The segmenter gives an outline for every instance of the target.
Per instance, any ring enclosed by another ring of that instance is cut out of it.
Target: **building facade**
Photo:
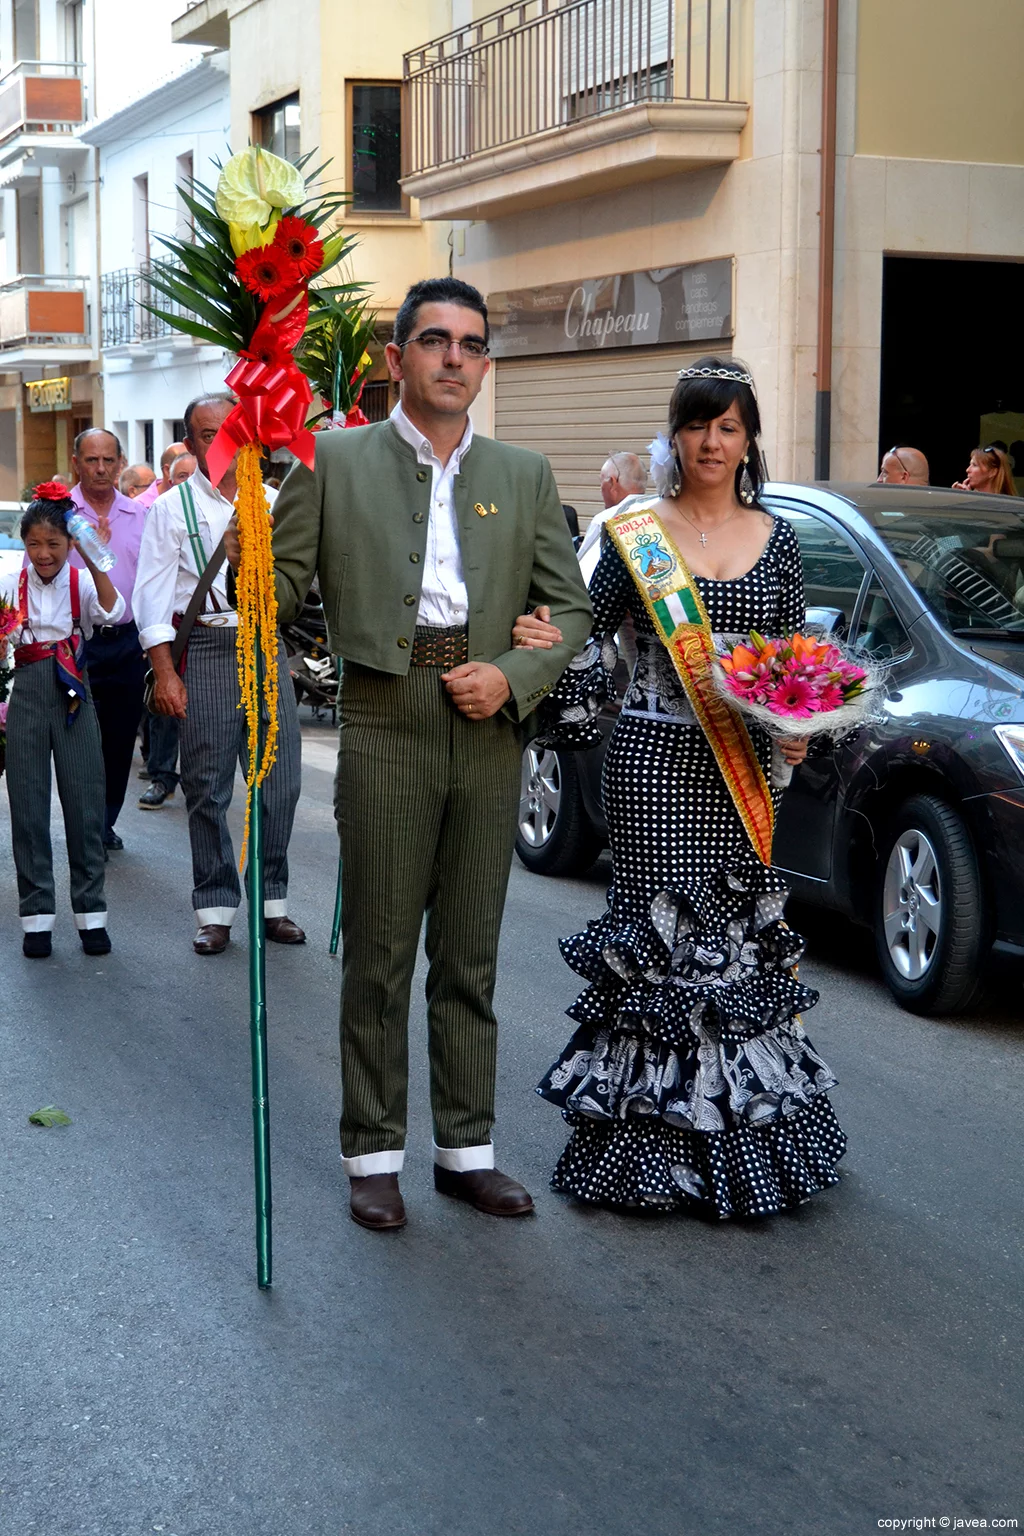
[[[404,189],[426,219],[452,223],[452,269],[486,293],[497,323],[485,423],[500,436],[548,453],[564,497],[586,515],[597,509],[600,462],[613,450],[641,450],[663,423],[677,368],[704,352],[733,353],[751,365],[759,393],[768,463],[775,478],[810,479],[823,464],[833,479],[874,479],[880,452],[894,442],[913,443],[930,455],[935,483],[950,483],[977,442],[1006,441],[1024,472],[1024,385],[1017,362],[1024,290],[1024,107],[1013,75],[1024,45],[1024,6],[1012,0],[774,0],[522,0],[504,8],[452,4],[446,27],[406,53]]]
[[[96,150],[102,194],[99,203],[99,350],[103,381],[104,421],[119,437],[129,462],[156,465],[165,446],[180,438],[185,404],[200,393],[221,389],[232,360],[219,348],[205,345],[179,332],[145,306],[168,309],[168,302],[148,282],[152,260],[168,254],[160,244],[160,235],[189,238],[192,218],[178,191],[194,177],[208,184],[216,178],[215,159],[224,159],[230,135],[228,55],[218,52],[187,61],[175,74],[119,110],[90,124],[81,137]]]

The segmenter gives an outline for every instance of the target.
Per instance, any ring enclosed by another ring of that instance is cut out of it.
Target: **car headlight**
[[[1001,744],[1020,774],[1024,779],[1024,724],[1005,724],[994,727],[995,733]]]

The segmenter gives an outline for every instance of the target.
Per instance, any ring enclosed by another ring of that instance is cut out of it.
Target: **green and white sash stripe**
[[[702,616],[692,593],[688,587],[683,587],[654,601],[652,605],[660,625],[665,635],[670,638],[680,624],[702,624]]]
[[[198,574],[202,575],[207,563],[208,558],[199,529],[197,514],[193,491],[188,481],[183,481],[180,488],[186,528]]]

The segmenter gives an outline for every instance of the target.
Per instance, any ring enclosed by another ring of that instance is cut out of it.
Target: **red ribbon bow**
[[[304,329],[307,310],[304,290],[275,317],[264,314],[248,348],[224,381],[239,396],[239,402],[221,426],[207,453],[208,479],[217,486],[240,448],[255,440],[271,451],[288,448],[312,470],[314,466],[314,435],[304,425],[312,399],[311,385],[289,354]]]

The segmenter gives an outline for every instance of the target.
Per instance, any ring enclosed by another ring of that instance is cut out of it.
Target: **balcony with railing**
[[[150,265],[145,263],[138,268],[124,268],[103,274],[100,279],[101,347],[103,351],[121,350],[126,355],[153,350],[153,343],[161,343],[163,347],[190,347],[194,345],[192,339],[172,327],[169,322],[152,313],[146,306],[150,304],[175,315],[188,312],[158,291],[150,280]]]
[[[92,356],[86,277],[22,274],[0,285],[0,370],[20,364],[87,360]]]
[[[86,121],[87,109],[81,63],[22,60],[0,78],[0,168],[9,167],[22,160],[34,172],[37,167],[59,165],[68,151],[81,152],[85,147],[77,137],[77,131]]]
[[[403,189],[419,200],[422,217],[483,219],[737,159],[748,108],[739,93],[738,64],[741,0],[520,0],[408,53],[404,60]]]

